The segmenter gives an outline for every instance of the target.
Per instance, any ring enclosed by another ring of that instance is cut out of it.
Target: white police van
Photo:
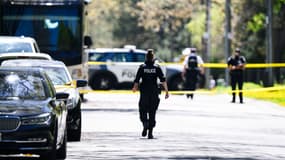
[[[88,82],[90,87],[95,90],[103,90],[116,88],[120,87],[131,88],[134,79],[139,66],[144,63],[146,51],[141,49],[136,49],[135,46],[126,46],[123,48],[106,48],[86,49],[85,51],[88,56],[88,77],[89,75]],[[166,70],[165,67],[161,67],[165,74]]]

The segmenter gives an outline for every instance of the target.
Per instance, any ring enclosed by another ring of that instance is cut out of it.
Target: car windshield
[[[145,55],[144,53],[134,52],[133,53],[129,52],[115,52],[117,53],[109,52],[90,52],[89,55],[89,61],[94,61],[105,62],[109,60],[115,62],[143,62],[145,59]]]
[[[22,42],[1,42],[0,45],[0,53],[4,53],[19,52],[33,52],[33,51],[32,47],[30,43]]]
[[[53,84],[56,85],[64,85],[71,81],[71,80],[68,75],[66,70],[64,68],[56,67],[44,67],[44,69],[47,74],[50,78]]]
[[[3,100],[25,99],[39,99],[37,100],[45,99],[46,97],[43,81],[41,77],[39,75],[33,74],[26,72],[4,71],[0,71],[0,99]]]

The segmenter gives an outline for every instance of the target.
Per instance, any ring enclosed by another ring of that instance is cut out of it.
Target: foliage
[[[205,32],[205,4],[201,4],[201,0],[105,0],[93,0],[88,6],[88,13],[86,26],[87,28],[86,34],[91,35],[94,43],[93,47],[120,47],[126,44],[132,44],[144,49],[153,47],[164,60],[171,61],[176,56],[180,55],[183,48],[194,46],[200,50],[204,47],[203,36]],[[232,9],[232,48],[239,45],[242,49],[242,52],[250,63],[260,62],[264,62],[266,53],[266,32],[264,23],[265,21],[266,9],[265,0],[245,0],[243,1],[232,1],[231,7]],[[225,1],[217,0],[212,0],[211,15],[211,54],[208,60],[218,62],[224,61],[224,26],[225,12],[224,14]],[[274,0],[273,43],[275,56],[274,57],[275,61],[285,61],[285,46],[283,45],[285,34],[285,0]]]
[[[190,21],[194,4],[196,4],[198,0],[155,0],[157,1],[149,0],[142,0],[137,3],[138,9],[136,13],[139,21],[138,25],[143,27],[146,31],[151,31],[158,39],[155,44],[159,44],[156,48],[166,49],[170,50],[170,56],[164,56],[167,57],[171,57],[168,60],[172,59],[177,52],[181,52],[182,48],[189,47],[189,33],[186,32],[185,25]]]
[[[91,35],[91,36],[93,40],[93,47],[106,47],[115,46],[116,42],[112,40],[114,39],[113,33],[114,27],[116,24],[119,17],[119,14],[112,14],[120,12],[119,3],[119,1],[105,0],[95,0],[89,4],[87,9],[88,11],[87,22],[86,26],[87,30],[87,34]]]
[[[224,26],[224,19],[225,17],[223,11],[223,5],[225,4],[218,1],[214,3],[213,2],[211,9],[211,25],[210,23],[211,29],[210,28],[211,34],[211,51],[210,60],[212,61],[215,59],[223,59],[224,61],[223,47],[224,29],[223,24]],[[205,32],[205,21],[206,17],[205,10],[205,6],[199,6],[201,7],[196,7],[195,13],[194,11],[193,14],[191,21],[187,24],[187,28],[188,30],[191,34],[191,40],[192,44],[191,45],[196,47],[200,50],[202,50],[203,46],[203,42],[202,42]]]
[[[157,49],[159,54],[168,54],[163,56],[169,60],[176,54],[181,52],[182,48],[189,47],[189,32],[185,29],[185,25],[190,21],[193,6],[198,0],[136,0],[97,0],[91,2],[87,9],[89,10],[87,27],[88,29],[87,34],[90,34],[93,39],[94,43],[93,47],[119,47],[125,44],[133,44],[140,48],[152,48]]]
[[[264,13],[260,13],[255,15],[254,15],[252,20],[247,23],[247,29],[254,32],[255,33],[259,31],[263,28],[264,28],[265,20],[265,15]]]

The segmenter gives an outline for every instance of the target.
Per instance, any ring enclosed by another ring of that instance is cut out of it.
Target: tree
[[[266,27],[265,23],[266,19],[266,0],[254,0],[250,1],[241,1],[236,8],[238,8],[235,13],[238,15],[238,19],[237,24],[235,28],[235,45],[241,46],[249,62],[253,63],[255,62],[264,63],[266,54]],[[274,11],[273,18],[273,51],[274,57],[273,62],[284,62],[285,58],[285,47],[282,43],[284,42],[285,32],[285,25],[284,21],[285,17],[285,0],[275,0],[273,4]],[[251,74],[249,74],[249,78],[256,82],[260,81],[257,77],[265,77],[263,76],[258,76],[259,72],[254,72]],[[285,76],[281,77],[280,71],[275,71],[276,77],[279,83],[283,77],[284,80]]]
[[[93,40],[93,46],[91,47],[112,47],[116,46],[118,42],[114,41],[114,37],[113,32],[114,28],[117,24],[120,16],[120,5],[119,1],[107,0],[94,0],[88,5],[87,10],[88,11],[86,29],[87,27],[87,34],[91,36]]]
[[[198,0],[155,0],[157,1],[149,0],[142,0],[137,3],[139,9],[136,13],[139,18],[138,25],[143,27],[145,30],[150,31],[157,37],[157,42],[155,48],[159,48],[159,49],[164,51],[166,50],[170,50],[169,57],[165,58],[171,59],[174,57],[175,53],[180,52],[184,47],[189,47],[190,43],[189,38],[190,36],[186,29],[186,25],[191,19],[192,11],[194,5],[198,3]]]

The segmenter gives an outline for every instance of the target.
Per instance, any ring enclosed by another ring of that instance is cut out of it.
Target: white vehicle
[[[137,71],[139,65],[144,64],[146,51],[139,49],[135,49],[135,47],[126,47],[124,48],[107,48],[87,49],[85,54],[88,54],[88,61],[89,59],[88,66],[89,86],[93,89],[101,90],[110,89],[116,88],[122,86],[129,88],[131,87]],[[165,67],[161,67],[164,71],[165,74]]]
[[[0,36],[0,54],[5,53],[20,53],[18,52],[24,53],[22,52],[36,53],[40,52],[39,48],[35,40],[36,39],[34,39],[30,37],[26,37],[20,36],[21,37],[15,36]]]
[[[16,59],[37,59],[48,60],[52,60],[52,57],[50,55],[43,53],[31,53],[27,52],[21,53],[23,52],[18,52],[16,53],[6,53],[0,54],[0,65],[3,61],[7,60]]]

